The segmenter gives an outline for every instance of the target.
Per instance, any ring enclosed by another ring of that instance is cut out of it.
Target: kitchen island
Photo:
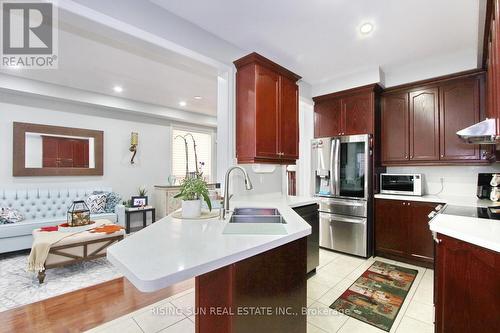
[[[142,292],[152,292],[196,276],[196,322],[197,332],[244,332],[249,331],[306,332],[306,314],[301,311],[306,308],[306,238],[311,232],[310,225],[294,212],[291,207],[316,202],[312,198],[290,199],[276,195],[234,199],[231,203],[232,208],[257,207],[276,208],[287,223],[283,225],[287,234],[276,235],[254,234],[224,234],[224,229],[231,216],[222,221],[218,219],[200,220],[180,220],[167,216],[154,224],[128,237],[123,241],[109,248],[107,258]]]

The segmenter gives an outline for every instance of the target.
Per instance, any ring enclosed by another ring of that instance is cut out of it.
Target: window
[[[193,145],[193,140],[189,134],[191,134],[196,142],[196,146],[198,161],[198,165],[199,171],[203,172],[204,178],[208,181],[212,181],[212,150],[213,144],[212,136],[209,132],[190,131],[188,130],[172,129],[172,174],[178,179],[184,178],[186,174],[186,158],[184,137],[186,139],[188,151],[188,172],[196,172],[194,148]]]

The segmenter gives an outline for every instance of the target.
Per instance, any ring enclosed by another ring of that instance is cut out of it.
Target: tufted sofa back
[[[9,207],[19,210],[24,216],[26,220],[45,219],[49,219],[59,217],[65,219],[69,207],[74,201],[83,200],[94,191],[111,191],[111,188],[105,188],[55,189],[12,190],[0,190],[0,207]]]

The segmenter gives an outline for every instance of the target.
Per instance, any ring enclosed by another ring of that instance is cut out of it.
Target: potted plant
[[[182,218],[196,218],[201,216],[201,198],[205,201],[210,211],[212,209],[210,200],[209,195],[207,184],[201,177],[197,176],[192,178],[185,178],[181,183],[181,187],[180,192],[173,197],[182,199]]]

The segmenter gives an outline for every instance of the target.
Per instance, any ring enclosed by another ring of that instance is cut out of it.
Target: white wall
[[[476,192],[477,178],[477,173],[500,173],[500,163],[496,163],[488,166],[430,166],[408,167],[387,167],[387,173],[420,173],[424,174],[424,188],[425,194],[437,194],[441,189],[441,183],[440,179],[443,178],[443,188],[442,195],[459,196],[475,196]]]
[[[302,196],[309,196],[311,193],[310,187],[311,177],[311,141],[314,136],[314,108],[312,100],[308,102],[300,101],[299,106],[299,131],[300,135],[299,148],[299,159],[296,164],[297,166],[296,176],[297,182],[297,195]]]
[[[42,187],[47,188],[73,186],[77,187],[98,186],[110,186],[125,198],[137,193],[138,186],[147,186],[150,196],[154,195],[153,185],[167,184],[167,178],[170,173],[170,123],[156,119],[150,119],[143,117],[128,117],[118,114],[107,113],[102,109],[88,110],[88,114],[81,114],[82,107],[68,103],[63,104],[39,98],[31,98],[0,93],[0,150],[3,156],[0,165],[0,188],[16,189],[22,189]],[[65,177],[12,177],[12,153],[13,149],[12,126],[13,121],[81,128],[100,130],[104,131],[104,176]],[[139,132],[139,146],[135,164],[131,165],[129,148],[131,132]],[[110,117],[100,117],[99,114],[105,114]]]

